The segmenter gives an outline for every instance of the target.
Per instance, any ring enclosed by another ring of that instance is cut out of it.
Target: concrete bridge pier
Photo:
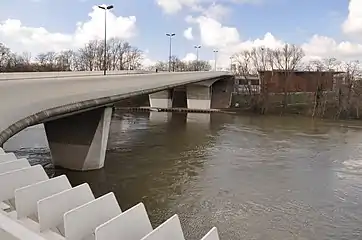
[[[187,86],[187,107],[190,109],[211,109],[211,97],[212,93],[211,91],[211,87],[207,86],[197,85],[191,84]]]
[[[101,108],[58,119],[44,123],[46,133],[54,165],[73,170],[84,171],[100,169],[104,166],[105,157],[112,114],[112,108]]]
[[[166,90],[150,94],[149,93],[149,97],[150,107],[159,108],[172,108],[172,90],[170,89],[166,89]]]

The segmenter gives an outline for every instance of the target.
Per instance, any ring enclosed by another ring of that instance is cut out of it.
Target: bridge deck
[[[160,91],[165,89],[214,78],[229,76],[228,72],[190,72],[186,73],[173,73],[135,74],[131,75],[127,74],[110,75],[106,76],[95,74],[80,75],[79,73],[64,73],[53,76],[56,73],[32,73],[26,74],[22,73],[12,74],[3,74],[0,80],[0,133],[13,124],[28,117],[46,110],[52,109],[71,104],[76,104],[79,110],[90,106],[81,106],[80,102],[105,98],[110,98],[106,100],[92,103],[94,108],[98,104],[103,104],[118,100],[132,96]],[[69,74],[79,74],[76,76],[69,76]],[[45,115],[51,114],[51,112],[46,112]]]

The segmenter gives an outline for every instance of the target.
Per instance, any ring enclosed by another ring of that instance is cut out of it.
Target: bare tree
[[[324,114],[327,97],[325,96],[326,84],[323,80],[323,76],[324,76],[326,70],[329,69],[328,64],[331,63],[331,59],[325,59],[324,61],[318,60],[314,60],[309,62],[306,67],[306,70],[312,72],[316,72],[316,74],[312,75],[316,78],[315,79],[311,79],[314,81],[316,90],[314,96],[314,102],[312,112],[313,119],[316,115],[323,116]]]
[[[209,62],[200,60],[197,63],[196,59],[195,61],[184,61],[180,60],[177,56],[171,56],[171,70],[176,72],[191,71],[195,71],[196,67],[201,71],[207,71],[211,70],[211,66]],[[159,71],[168,71],[168,62],[164,62],[160,61],[158,62],[157,62],[153,68],[153,69],[157,69]]]
[[[305,55],[303,49],[295,45],[285,44],[284,47],[273,51],[273,64],[282,72],[283,87],[284,97],[283,104],[284,108],[286,108],[288,104],[288,85],[290,77],[296,69],[297,70],[299,66],[300,68],[301,61]]]
[[[236,73],[237,77],[241,78],[241,85],[243,85],[244,91],[247,91],[251,99],[250,101],[253,105],[257,106],[261,113],[264,114],[267,112],[269,95],[268,92],[268,81],[265,81],[264,76],[265,71],[273,71],[274,68],[273,51],[272,49],[263,47],[259,47],[249,50],[245,50],[241,52],[234,55],[233,57],[236,68]],[[254,77],[258,77],[258,83],[258,90],[252,82],[251,78],[256,78]]]
[[[359,101],[360,97],[359,94],[360,90],[358,89],[360,84],[356,81],[360,81],[361,73],[361,67],[359,61],[351,61],[349,62],[345,62],[342,66],[343,72],[343,78],[341,84],[339,84],[338,93],[338,111],[336,117],[340,118],[342,113],[345,118],[351,117],[352,113],[352,109],[360,109],[359,108]],[[357,115],[359,115],[359,111],[357,110]]]

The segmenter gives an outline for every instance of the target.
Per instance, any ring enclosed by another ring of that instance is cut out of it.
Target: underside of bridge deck
[[[232,79],[228,78],[224,78],[222,79],[214,79],[186,85],[183,89],[179,88],[171,89],[155,93],[149,95],[150,103],[150,107],[160,108],[185,107],[191,109],[200,109],[204,110],[214,108],[228,108],[230,104],[233,83]],[[181,106],[180,103],[185,102],[185,106]],[[185,97],[184,101],[178,98],[181,97]],[[180,94],[181,92],[185,92],[185,95]]]
[[[112,113],[112,108],[103,108],[77,114],[45,123],[45,129],[48,140],[53,162],[55,166],[59,166],[68,169],[82,171],[101,169],[104,165],[105,158]]]

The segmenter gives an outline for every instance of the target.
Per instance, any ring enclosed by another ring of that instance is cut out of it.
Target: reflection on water
[[[362,126],[355,122],[313,121],[309,119],[268,117],[250,117],[218,114],[206,115],[167,114],[155,112],[151,113],[131,114],[116,113],[113,118],[105,167],[103,170],[83,173],[65,171],[74,186],[88,181],[97,196],[111,191],[115,192],[122,208],[126,209],[142,201],[148,209],[152,222],[156,226],[174,214],[179,213],[187,239],[199,239],[213,226],[218,226],[222,239],[359,239],[361,234],[362,212]],[[63,174],[61,170],[53,170],[49,165],[50,159],[45,140],[43,129],[38,127],[29,130],[7,144],[6,149],[17,150],[17,155],[28,156],[33,163],[40,162],[48,168],[49,174],[56,175]]]

